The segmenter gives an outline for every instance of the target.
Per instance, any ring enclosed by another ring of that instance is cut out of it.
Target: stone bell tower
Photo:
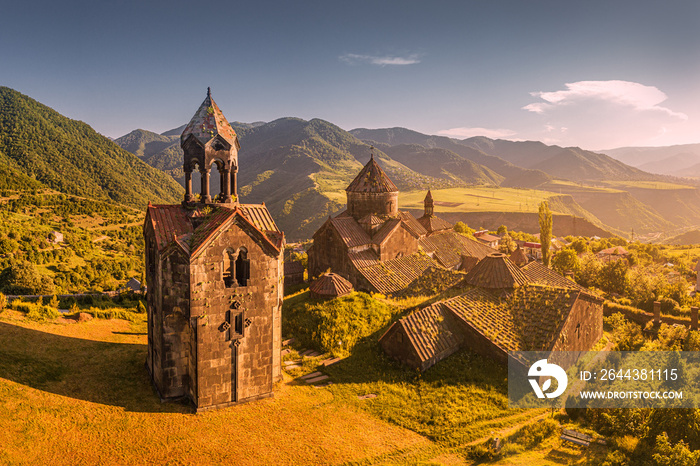
[[[281,378],[281,311],[283,296],[283,263],[284,237],[264,204],[242,204],[237,198],[236,182],[239,144],[236,134],[208,92],[207,96],[181,136],[186,177],[185,201],[176,205],[148,205],[144,226],[148,327],[148,350],[146,364],[156,390],[162,400],[190,399],[197,411],[220,408],[273,395],[274,383]],[[214,199],[210,192],[210,169],[215,164],[219,167],[221,191]],[[202,191],[198,199],[192,192],[192,171],[201,171]]]
[[[186,127],[181,136],[181,146],[184,152],[185,194],[185,203],[192,203],[198,201],[202,203],[210,203],[214,202],[226,204],[237,202],[238,152],[240,145],[236,134],[211,96],[210,88],[208,88],[206,97]],[[210,187],[210,174],[212,164],[216,164],[220,177],[220,192],[216,198],[212,199]],[[201,196],[198,200],[192,192],[192,172],[197,169],[201,175]]]

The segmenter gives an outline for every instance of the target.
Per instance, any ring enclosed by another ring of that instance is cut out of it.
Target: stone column
[[[691,307],[691,329],[693,330],[697,330],[698,328],[698,307]]]
[[[192,173],[191,171],[187,171],[186,173],[185,171],[185,187],[186,191],[185,198],[185,202],[192,202],[195,200],[193,195],[192,192]]]
[[[222,177],[223,185],[222,183],[223,201],[225,203],[232,203],[231,188],[231,169],[227,167],[222,173]]]
[[[210,188],[210,169],[205,169],[201,171],[202,185],[201,202],[207,203],[211,203]]]
[[[231,194],[232,196],[236,196],[236,200],[238,201],[237,184],[237,171],[238,171],[237,167],[232,167],[231,174]]]
[[[219,172],[220,178],[219,182],[220,184],[220,192],[218,198],[219,202],[224,202],[225,195],[224,192],[225,181],[224,180],[225,174],[224,170],[220,170]]]
[[[653,306],[654,320],[654,324],[658,326],[661,322],[661,316],[660,318],[661,310],[661,303],[658,301],[654,301]]]

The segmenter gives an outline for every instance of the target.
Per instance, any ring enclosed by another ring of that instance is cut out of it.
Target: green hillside
[[[174,202],[180,199],[182,190],[173,179],[142,161],[107,138],[100,135],[85,123],[69,119],[34,100],[7,87],[0,87],[0,163],[12,170],[34,179],[45,186],[64,193],[117,202],[134,206],[144,206],[149,200],[155,202]]]
[[[472,185],[498,185],[503,181],[504,177],[485,167],[481,166],[474,162],[463,158],[453,152],[438,148],[429,148],[416,144],[405,144],[393,146],[383,144],[378,147],[394,160],[401,163],[415,171],[437,178],[445,179],[458,183],[464,183]]]
[[[292,239],[310,237],[328,216],[342,209],[345,199],[344,190],[370,158],[370,147],[347,132],[328,122],[318,119],[307,121],[296,118],[283,118],[266,124],[250,128],[236,127],[241,144],[239,182],[242,200],[246,202],[265,202],[280,227]],[[435,177],[420,173],[393,159],[379,149],[375,149],[375,158],[382,167],[401,190],[424,189],[431,187],[451,187],[457,183],[453,180]]]
[[[532,188],[552,178],[539,170],[532,170],[518,166],[499,157],[488,154],[478,149],[464,144],[460,141],[446,137],[425,135],[405,128],[371,129],[358,128],[350,131],[356,137],[367,142],[373,141],[393,146],[404,144],[417,144],[429,148],[437,148],[447,150],[475,163],[484,166],[505,178],[503,183],[507,186],[514,187]]]

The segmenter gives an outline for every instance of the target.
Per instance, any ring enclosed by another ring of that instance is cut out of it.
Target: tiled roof
[[[534,285],[530,285],[516,290],[510,298],[511,312],[515,326],[520,329],[520,345],[516,349],[527,351],[551,350],[559,336],[559,332],[580,293],[569,289],[549,287]]]
[[[456,267],[461,263],[462,255],[468,255],[481,259],[494,252],[495,250],[472,239],[453,231],[444,231],[419,239],[419,245],[425,252],[433,254],[438,262],[447,268],[452,268]]]
[[[515,288],[529,283],[527,276],[502,253],[495,252],[483,258],[465,277],[465,283],[475,286],[491,289],[504,289]]]
[[[205,215],[201,209],[193,211],[185,208],[180,205],[149,205],[147,212],[147,217],[152,223],[158,248],[160,252],[171,244],[177,244],[187,255],[196,255],[205,243],[233,216],[238,215],[255,230],[259,232],[263,239],[279,251],[284,241],[284,234],[278,230],[265,206],[245,205],[245,209],[239,208],[232,209],[215,206],[211,206],[211,211]],[[190,217],[202,219],[200,224],[194,229]],[[262,230],[260,226],[272,227],[272,230]]]
[[[381,245],[396,229],[400,227],[401,223],[402,223],[400,219],[389,219],[383,224],[372,238],[372,243],[374,244]]]
[[[363,225],[366,224],[372,225],[372,226],[381,224],[385,221],[375,215],[369,214],[359,219],[358,223]]]
[[[421,362],[433,359],[433,363],[453,353],[458,350],[463,339],[459,332],[455,332],[453,318],[442,303],[438,303],[414,312],[398,321],[395,325],[402,326]]]
[[[304,272],[304,268],[303,264],[299,261],[289,261],[284,263],[284,275],[303,274]]]
[[[487,234],[483,234],[476,236],[475,234],[476,239],[479,240],[489,243],[500,240],[500,237],[492,235],[485,233]]]
[[[357,270],[364,276],[377,291],[384,294],[394,293],[405,288],[419,276],[425,272],[429,267],[436,267],[437,265],[429,256],[420,253],[416,253],[407,256],[377,263]]]
[[[412,214],[408,212],[403,212],[398,212],[398,217],[403,221],[409,232],[413,234],[417,238],[423,237],[428,233],[425,229]]]
[[[267,208],[264,204],[240,204],[239,207],[243,214],[260,230],[266,232],[280,232]]]
[[[455,316],[475,329],[502,349],[517,349],[520,336],[516,329],[509,309],[502,301],[484,289],[474,288],[461,295],[444,302],[445,306],[453,312]]]
[[[309,286],[309,291],[323,297],[337,297],[346,295],[353,291],[353,287],[349,281],[337,274],[333,273],[327,273],[322,275]]]
[[[350,216],[340,215],[332,219],[331,218],[331,223],[338,233],[346,245],[346,246],[350,248],[368,244],[372,242],[369,236],[362,227],[358,224],[356,220]]]
[[[454,312],[457,317],[482,334],[505,351],[530,351],[551,350],[559,335],[560,330],[579,294],[574,290],[534,285],[528,285],[517,289],[508,298],[498,299],[485,290],[475,288],[462,295],[444,302],[445,306]]]
[[[447,230],[451,230],[453,227],[453,225],[446,221],[434,215],[424,215],[416,220],[424,227],[427,232],[431,233],[436,231]]]
[[[523,249],[521,249],[519,245],[516,250],[509,256],[510,260],[518,266],[521,267],[526,264],[528,263],[528,259]]]
[[[627,255],[629,251],[625,250],[622,246],[616,246],[614,247],[602,250],[597,253],[599,255]]]
[[[350,260],[357,269],[361,268],[366,267],[377,264],[379,262],[379,258],[377,254],[372,248],[357,252],[349,252],[348,256]]]
[[[237,143],[237,137],[235,132],[217,105],[211,97],[209,90],[207,96],[194,115],[184,130],[181,136],[181,142],[186,141],[189,136],[194,135],[204,145],[217,135],[219,135],[235,148]]]
[[[559,287],[566,288],[570,288],[585,292],[590,293],[587,289],[579,285],[575,282],[559,274],[553,270],[536,261],[533,261],[522,267],[521,270],[528,278],[531,283],[535,284]]]
[[[179,205],[149,205],[147,212],[153,227],[158,250],[162,250],[178,237],[189,234],[193,232],[192,226],[186,215],[186,211]]]
[[[398,188],[388,177],[377,163],[372,156],[369,161],[346,189],[346,191],[355,192],[381,193],[386,192],[398,192]]]
[[[475,257],[467,255],[462,255],[461,263],[458,269],[460,271],[467,273],[472,270],[472,269],[479,261],[479,259]]]

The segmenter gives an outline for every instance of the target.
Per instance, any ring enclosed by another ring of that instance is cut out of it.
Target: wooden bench
[[[588,447],[593,439],[592,437],[586,434],[571,430],[563,429],[560,438],[563,440],[574,443],[581,446]]]

